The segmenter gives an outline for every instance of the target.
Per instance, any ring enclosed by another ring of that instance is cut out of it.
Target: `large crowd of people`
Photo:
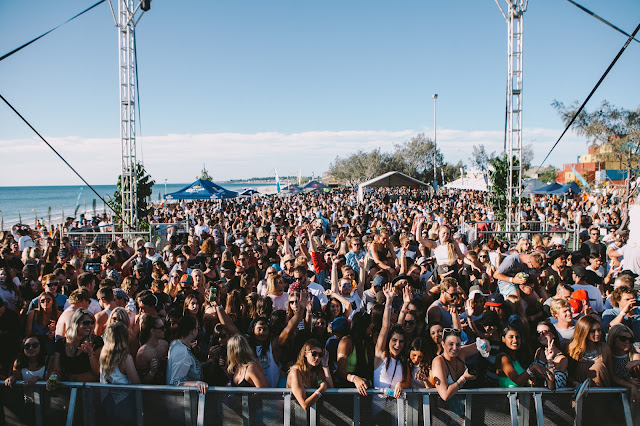
[[[549,235],[525,226],[518,234],[494,234],[494,215],[482,192],[441,191],[433,195],[418,190],[380,188],[367,193],[364,203],[357,203],[355,192],[346,189],[284,197],[270,196],[212,202],[186,202],[156,206],[148,221],[158,223],[190,222],[189,233],[178,233],[169,227],[168,244],[162,247],[141,238],[75,247],[72,234],[38,232],[20,224],[2,234],[0,268],[0,377],[8,385],[46,380],[48,388],[58,381],[195,386],[204,394],[209,386],[288,387],[303,409],[315,404],[329,387],[352,387],[365,396],[372,388],[383,389],[387,399],[398,398],[405,389],[435,388],[443,408],[460,415],[459,390],[464,388],[537,386],[551,389],[574,387],[589,379],[592,387],[627,387],[633,404],[640,403],[640,342],[640,325],[635,260],[625,255],[628,232],[619,230],[622,213],[619,201],[608,195],[577,195],[573,198],[545,197],[533,200],[522,212],[524,223],[546,222],[556,227]],[[115,408],[127,394],[114,392],[104,401],[106,414],[123,415]],[[566,229],[578,229],[578,251],[565,247]]]

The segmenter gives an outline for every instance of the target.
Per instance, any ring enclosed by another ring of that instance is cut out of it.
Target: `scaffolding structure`
[[[510,231],[519,230],[521,221],[522,191],[522,135],[523,59],[523,15],[527,8],[528,0],[504,0],[506,4],[506,12],[500,4],[501,0],[495,1],[507,23],[508,31],[508,61],[507,94],[506,141],[505,149],[508,160],[506,229]]]
[[[142,15],[148,8],[148,2],[137,0],[118,0],[118,10],[116,15],[111,0],[108,0],[118,32],[120,115],[121,161],[121,199],[123,226],[123,232],[135,232],[138,226],[137,207],[137,172],[136,141],[136,63],[135,40],[135,27]]]

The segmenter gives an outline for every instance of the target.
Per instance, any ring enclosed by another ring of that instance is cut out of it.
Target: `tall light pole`
[[[437,156],[436,143],[436,135],[437,137],[436,128],[436,120],[437,102],[438,94],[434,94],[433,96],[434,102],[434,129],[433,146],[434,150],[433,161],[434,183],[434,187],[438,186],[437,185],[436,161]]]

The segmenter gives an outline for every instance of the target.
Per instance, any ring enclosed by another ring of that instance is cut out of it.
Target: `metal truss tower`
[[[521,218],[522,188],[522,118],[523,76],[523,15],[527,8],[528,0],[504,0],[506,4],[506,12],[500,4],[501,0],[495,0],[508,25],[508,60],[506,148],[506,152],[508,160],[506,230],[520,229]]]
[[[116,16],[111,0],[109,2],[118,32],[120,112],[120,128],[122,168],[121,173],[121,198],[123,225],[123,231],[128,232],[136,231],[138,226],[137,209],[137,169],[136,146],[136,121],[135,116],[136,94],[136,83],[135,26],[148,6],[143,4],[138,0],[118,0],[118,11]],[[138,19],[134,18],[139,10]]]

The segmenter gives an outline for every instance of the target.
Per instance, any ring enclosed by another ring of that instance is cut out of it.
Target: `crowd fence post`
[[[508,393],[509,404],[510,408],[510,414],[512,426],[518,426],[518,410],[517,397],[517,393]]]
[[[291,394],[289,393],[285,393],[283,394],[284,398],[284,418],[283,420],[284,426],[291,426]]]
[[[431,415],[430,398],[430,394],[423,394],[422,400],[423,418],[424,426],[431,426]]]
[[[241,395],[242,403],[242,412],[243,426],[249,426],[250,424],[250,414],[249,399],[249,395],[245,393]]]
[[[78,388],[75,387],[71,388],[69,403],[69,409],[68,407],[66,426],[73,426],[73,420],[75,412],[77,397],[77,392]]]
[[[142,391],[140,390],[136,390],[135,393],[135,404],[136,420],[136,424],[139,426],[143,426],[144,424],[144,415],[143,404]]]
[[[317,426],[317,406],[319,401],[316,401],[310,408],[308,413],[309,417],[309,425],[312,426]]]
[[[360,394],[354,394],[353,399],[353,426],[359,426],[360,422]]]
[[[623,408],[625,419],[626,424],[628,425],[632,425],[633,423],[633,419],[631,411],[631,409],[629,401],[629,396],[626,392],[621,394]]]
[[[472,403],[472,394],[466,394],[465,397],[465,411],[464,426],[469,426],[471,425]]]
[[[35,422],[37,426],[41,426],[42,424],[42,396],[40,388],[35,388],[34,390]]]
[[[198,398],[197,419],[197,426],[203,426],[204,424],[205,416],[206,394],[200,393]]]
[[[535,394],[534,392],[534,404],[536,412],[536,420],[537,426],[544,426],[544,417],[543,408],[542,395],[540,392],[536,392]]]

